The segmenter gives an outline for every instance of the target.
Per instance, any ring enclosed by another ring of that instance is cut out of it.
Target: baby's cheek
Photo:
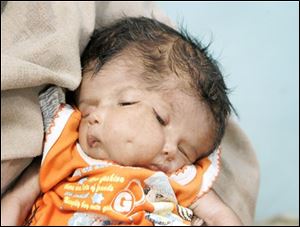
[[[122,153],[126,154],[129,159],[132,154],[132,159],[136,159],[136,155],[143,154],[139,156],[140,161],[147,161],[153,157],[158,152],[162,149],[164,142],[163,130],[159,124],[154,117],[152,112],[145,108],[134,109],[132,108],[125,111],[114,116],[109,124],[111,128],[105,131],[110,131],[110,137],[112,143],[114,139],[114,149],[122,149]]]

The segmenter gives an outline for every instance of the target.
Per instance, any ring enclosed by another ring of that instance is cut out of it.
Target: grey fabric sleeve
[[[44,133],[45,132],[47,132],[55,116],[55,115],[59,108],[60,104],[65,103],[66,103],[65,92],[63,88],[56,86],[50,86],[43,90],[39,95],[39,101],[41,109],[43,120]]]

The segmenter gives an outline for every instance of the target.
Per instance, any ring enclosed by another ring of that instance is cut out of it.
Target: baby
[[[208,192],[219,170],[218,164],[219,146],[224,133],[226,122],[232,107],[227,95],[227,88],[215,61],[207,55],[206,50],[195,40],[157,21],[145,18],[125,18],[112,25],[95,32],[82,56],[83,79],[80,87],[76,93],[76,107],[62,104],[46,137],[40,175],[40,187],[43,194],[35,203],[28,219],[31,225],[177,225],[190,224],[193,216],[202,218],[209,224],[222,224],[222,221],[209,223],[210,217],[206,217],[204,212],[196,206],[204,193]],[[239,224],[237,217],[231,224]],[[189,210],[189,206],[196,209]],[[228,216],[233,215],[227,211]]]

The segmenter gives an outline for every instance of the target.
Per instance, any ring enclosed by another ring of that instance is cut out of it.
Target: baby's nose
[[[88,123],[91,125],[97,124],[101,124],[102,123],[102,119],[101,119],[100,115],[94,112],[92,113],[91,113],[88,119]]]
[[[169,147],[165,147],[163,150],[163,154],[168,161],[169,161],[173,160],[176,156],[177,151],[177,147],[172,146],[172,148],[170,145]]]

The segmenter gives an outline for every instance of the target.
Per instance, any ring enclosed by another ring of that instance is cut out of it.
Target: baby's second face
[[[138,166],[162,171],[168,173],[172,173],[185,165],[193,163],[197,159],[208,151],[212,145],[212,128],[210,124],[210,113],[204,105],[200,103],[197,99],[182,92],[178,89],[166,92],[152,91],[147,90],[143,83],[134,76],[131,75],[130,71],[120,64],[112,64],[102,70],[93,77],[91,72],[84,74],[79,96],[79,109],[82,114],[82,118],[79,130],[79,142],[84,151],[92,158],[111,160],[122,165],[131,166]]]

